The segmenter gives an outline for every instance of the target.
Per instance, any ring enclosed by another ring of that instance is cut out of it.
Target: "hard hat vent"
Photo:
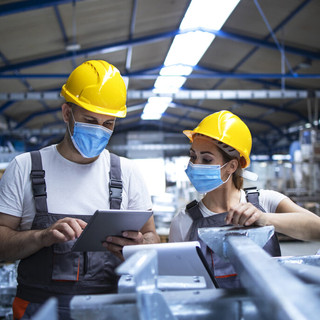
[[[90,111],[101,114],[110,115],[117,117],[126,117],[126,87],[124,81],[121,76],[119,70],[112,65],[102,60],[91,60],[85,62],[76,68],[70,75],[66,83],[62,88],[61,95],[65,97],[66,101],[74,103]]]

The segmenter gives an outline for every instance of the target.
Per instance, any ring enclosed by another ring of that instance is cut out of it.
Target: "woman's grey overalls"
[[[204,217],[200,211],[198,202],[195,200],[187,205],[186,210],[187,214],[192,218],[193,222],[187,236],[186,241],[199,241],[201,245],[201,249],[212,272],[220,288],[238,288],[242,287],[240,280],[231,264],[219,256],[206,246],[202,240],[198,237],[198,228],[217,227],[221,227],[226,226],[225,221],[228,212],[213,215],[209,217]],[[276,234],[274,234],[269,240],[263,249],[268,252],[272,256],[281,256],[280,246]],[[259,204],[259,191],[248,192],[245,188],[247,200],[263,212],[266,212]]]

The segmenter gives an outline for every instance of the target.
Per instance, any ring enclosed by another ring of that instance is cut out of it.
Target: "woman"
[[[320,240],[320,217],[296,204],[286,196],[278,192],[270,190],[260,190],[254,193],[246,193],[243,189],[243,169],[249,166],[250,162],[249,156],[252,144],[251,134],[247,126],[239,117],[228,111],[221,111],[212,114],[203,119],[195,129],[183,131],[192,143],[190,150],[190,160],[186,172],[191,182],[198,192],[204,195],[200,202],[194,201],[187,205],[186,209],[178,213],[172,220],[169,237],[169,242],[190,241],[199,240],[197,230],[202,227],[219,227],[228,225],[245,226],[264,226],[273,225],[278,232],[300,240]],[[242,286],[231,264],[226,262],[208,248],[200,241],[203,251],[220,287],[227,288],[233,288]],[[263,248],[273,256],[280,256],[280,247],[275,235]]]

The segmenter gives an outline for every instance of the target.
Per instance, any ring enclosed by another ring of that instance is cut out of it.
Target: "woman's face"
[[[190,160],[193,164],[216,165],[223,165],[224,163],[223,157],[220,149],[216,145],[211,138],[200,135],[195,136],[191,147],[189,152]]]

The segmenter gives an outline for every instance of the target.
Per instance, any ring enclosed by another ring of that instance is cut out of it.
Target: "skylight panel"
[[[156,120],[160,119],[165,111],[172,100],[172,98],[170,97],[152,97],[150,98],[149,98],[147,103],[144,109],[144,111],[141,117],[144,120]]]
[[[165,66],[175,65],[178,64],[182,64],[191,66],[195,66],[199,61],[203,55],[214,39],[214,35],[210,33],[199,31],[185,33],[183,34],[177,35],[174,39],[164,63]]]
[[[186,13],[181,23],[179,30],[184,31],[192,30],[192,31],[177,35],[174,39],[164,62],[164,66],[160,71],[160,75],[155,82],[154,88],[154,92],[161,93],[172,93],[176,92],[182,87],[186,80],[186,76],[191,74],[194,66],[196,66],[216,36],[208,31],[213,30],[220,30],[229,16],[237,5],[240,0],[193,0],[190,4]],[[149,98],[141,118],[145,120],[152,119],[160,119],[163,113],[171,102],[173,98],[159,97],[154,98]]]
[[[238,4],[240,0],[193,0],[190,4],[186,13],[180,25],[180,30],[194,29],[199,28],[203,28],[216,30],[220,30],[224,24],[227,19]]]

